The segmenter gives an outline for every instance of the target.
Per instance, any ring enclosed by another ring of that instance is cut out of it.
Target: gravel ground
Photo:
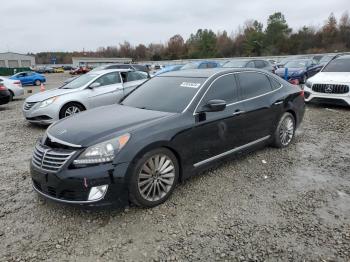
[[[124,210],[85,210],[69,207],[43,200],[33,192],[28,168],[32,150],[37,138],[44,133],[45,129],[28,124],[23,118],[21,113],[22,99],[0,107],[0,261],[36,261],[40,260],[61,261],[67,260],[86,261],[156,261],[173,260],[188,261],[196,260],[215,261],[350,261],[350,110],[345,108],[308,105],[303,123],[294,142],[289,148],[282,150],[267,148],[220,164],[215,168],[191,179],[178,187],[171,198],[164,204],[153,209],[128,208]],[[68,75],[49,75],[47,88],[53,88]]]

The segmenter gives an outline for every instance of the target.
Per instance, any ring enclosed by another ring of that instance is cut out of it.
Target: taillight
[[[305,97],[305,93],[303,89],[302,89],[299,94],[300,96],[304,98]]]
[[[4,91],[8,89],[3,85],[0,84],[0,91]]]

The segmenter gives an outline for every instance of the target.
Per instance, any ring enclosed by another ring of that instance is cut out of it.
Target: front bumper
[[[107,206],[114,205],[122,208],[128,204],[128,195],[127,184],[125,180],[126,174],[129,164],[127,163],[116,165],[108,164],[84,168],[72,169],[65,167],[57,173],[50,173],[39,168],[31,163],[30,168],[34,190],[43,197],[53,201],[71,205],[90,206],[94,207],[99,206]],[[92,187],[100,186],[101,185],[109,185],[106,193],[101,199],[97,200],[89,201],[88,198],[89,193]]]
[[[342,94],[323,93],[315,92],[310,88],[304,86],[305,97],[305,101],[308,102],[318,102],[323,103],[334,104],[345,105],[350,106],[350,93]]]
[[[33,107],[28,110],[25,110],[23,106],[22,110],[23,114],[27,121],[31,122],[32,123],[45,125],[49,125],[59,120],[59,112],[60,108],[58,105],[54,104],[49,105],[48,107],[40,108],[40,101],[33,106]]]

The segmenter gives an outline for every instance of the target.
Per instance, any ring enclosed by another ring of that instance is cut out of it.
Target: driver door
[[[89,95],[88,94],[89,99],[89,103],[91,108],[109,105],[113,104],[118,103],[123,96],[123,87],[120,76],[119,72],[106,73],[108,74],[103,75],[97,79],[88,87]]]

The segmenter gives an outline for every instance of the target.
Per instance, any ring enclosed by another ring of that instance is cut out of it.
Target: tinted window
[[[248,68],[255,68],[255,63],[252,61],[251,61],[245,66]]]
[[[148,77],[147,73],[142,72],[138,72],[136,71],[134,72],[128,72],[127,75],[127,82],[136,81],[141,80],[149,78]]]
[[[343,58],[341,59],[336,59],[332,61],[327,65],[326,66],[322,71],[325,72],[350,72],[350,58]]]
[[[279,89],[281,87],[281,83],[280,83],[275,79],[271,77],[267,77],[270,79],[271,85],[274,90]]]
[[[217,66],[217,64],[215,63],[208,63],[208,68],[216,68]]]
[[[223,65],[224,68],[233,68],[237,67],[238,68],[242,68],[246,66],[247,62],[246,60],[232,60],[234,61],[230,61]]]
[[[206,63],[202,63],[201,65],[200,63],[199,69],[203,69],[208,68],[208,64]]]
[[[195,78],[173,77],[158,76],[153,78],[142,85],[128,96],[122,103],[123,104],[128,106],[166,112],[182,112],[188,105],[194,96],[198,91],[206,79],[207,78]]]
[[[238,74],[238,78],[240,83],[242,96],[242,99],[246,99],[255,97],[269,92],[272,91],[272,88],[269,80],[266,75],[258,73],[252,72],[248,72],[246,73],[242,73]]]
[[[256,68],[264,68],[266,66],[264,62],[265,61],[259,60],[255,60],[257,61],[254,61]]]
[[[109,73],[102,76],[95,81],[93,82],[96,83],[100,83],[101,86],[111,85],[114,84],[119,83],[121,82],[119,73],[117,72],[112,72],[114,73]]]
[[[205,104],[209,101],[215,99],[225,100],[228,104],[234,102],[238,100],[237,93],[237,85],[235,80],[235,76],[231,74],[232,75],[228,75],[220,77],[212,84],[202,101],[201,105]]]

